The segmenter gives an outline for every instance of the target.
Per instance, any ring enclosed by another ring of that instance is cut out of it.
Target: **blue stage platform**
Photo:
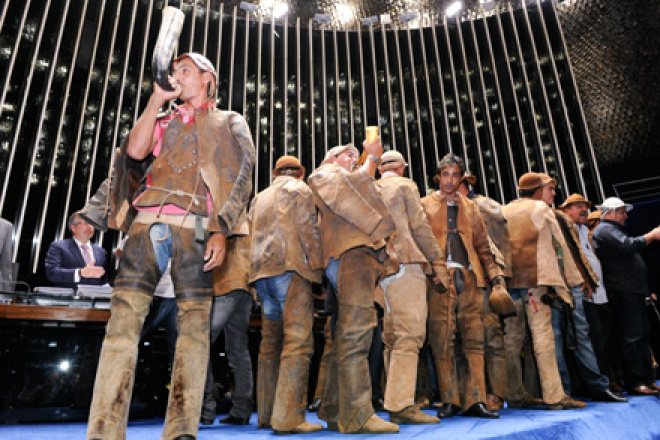
[[[395,438],[422,440],[455,439],[484,439],[557,440],[574,439],[587,440],[591,439],[608,440],[660,439],[660,399],[653,397],[632,397],[628,403],[610,403],[588,402],[588,409],[561,411],[504,409],[499,420],[490,420],[462,417],[458,416],[444,421],[437,425],[415,426],[401,426],[401,431]],[[41,424],[0,426],[0,440],[69,440],[85,438],[86,426],[82,423],[64,423],[60,424]],[[230,436],[234,440],[249,440],[272,439],[274,434],[271,430],[257,430],[256,425],[256,413],[248,426],[218,425],[200,427],[198,440],[224,439]],[[127,440],[156,440],[160,438],[163,419],[129,422]],[[295,437],[322,438],[347,438],[336,432],[322,431],[317,433]],[[308,422],[319,422],[315,413],[308,413]],[[376,435],[365,436],[359,438],[384,438]],[[386,413],[378,413],[387,418]]]

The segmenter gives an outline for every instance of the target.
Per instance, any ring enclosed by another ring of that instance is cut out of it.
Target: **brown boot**
[[[399,426],[393,423],[384,420],[375,414],[373,414],[357,432],[363,434],[378,434],[399,433]]]
[[[508,408],[538,408],[544,406],[544,402],[540,399],[529,395],[526,395],[524,399],[520,401],[514,401],[508,400]]]
[[[562,410],[579,409],[584,408],[587,406],[585,402],[574,400],[568,395],[564,395],[564,396],[559,402],[547,405],[547,410]]]
[[[275,434],[302,434],[316,432],[323,430],[323,426],[318,424],[314,424],[304,421],[291,430],[289,431],[275,431]]]
[[[504,405],[504,400],[500,397],[496,395],[492,394],[488,394],[487,396],[486,403],[486,408],[490,411],[498,411],[502,409]]]
[[[423,412],[416,406],[409,406],[399,411],[390,411],[390,422],[398,424],[408,424],[412,425],[423,424],[436,424],[440,422],[438,418],[427,414]]]

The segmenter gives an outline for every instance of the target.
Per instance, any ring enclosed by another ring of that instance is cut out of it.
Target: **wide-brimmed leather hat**
[[[352,151],[357,159],[360,155],[358,149],[351,143],[345,145],[339,145],[334,147],[327,151],[321,164],[322,165],[324,164],[331,158],[339,155],[348,149]]]
[[[378,168],[382,172],[397,168],[402,165],[404,166],[408,166],[403,156],[399,151],[393,150],[389,150],[384,152],[380,159],[382,159]]]
[[[285,155],[280,157],[277,161],[275,166],[274,171],[284,168],[296,168],[301,170],[304,176],[306,169],[301,164],[297,157]]]
[[[540,172],[542,173],[538,173],[543,183],[543,186],[547,185],[551,183],[555,185],[557,185],[557,180],[548,175],[549,174],[544,173]]]
[[[593,205],[593,203],[585,199],[582,195],[577,193],[573,193],[560,205],[559,206],[560,209],[563,209],[567,207],[572,204],[579,203],[585,203],[589,209],[591,209]]]
[[[518,184],[518,190],[530,190],[538,188],[544,186],[543,180],[540,174],[535,172],[524,173],[519,179]]]

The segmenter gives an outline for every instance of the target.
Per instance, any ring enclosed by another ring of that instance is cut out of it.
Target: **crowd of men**
[[[119,152],[107,197],[111,224],[128,233],[114,286],[111,314],[101,354],[88,427],[88,438],[124,439],[140,332],[161,276],[169,266],[178,312],[178,331],[163,438],[191,439],[196,437],[199,421],[213,424],[212,379],[207,376],[210,343],[225,329],[230,357],[247,342],[237,334],[246,332],[252,286],[262,306],[262,334],[257,373],[258,426],[280,433],[308,433],[325,429],[348,433],[396,433],[400,424],[432,424],[456,415],[497,418],[506,400],[511,408],[544,407],[551,410],[584,408],[585,402],[573,399],[565,352],[573,354],[579,374],[594,401],[626,402],[614,380],[631,394],[660,395],[653,376],[645,302],[650,293],[640,252],[649,242],[660,239],[660,227],[641,237],[629,237],[623,228],[630,206],[613,197],[600,204],[601,220],[592,235],[587,228],[591,203],[575,193],[553,210],[556,180],[544,173],[525,173],[518,181],[519,198],[505,205],[474,193],[476,178],[466,173],[463,160],[450,152],[437,165],[438,190],[422,199],[415,183],[404,176],[407,164],[400,152],[383,150],[379,138],[363,143],[363,157],[352,144],[332,148],[309,177],[297,158],[283,155],[276,164],[271,185],[249,201],[255,153],[248,127],[240,114],[215,109],[212,96],[218,79],[213,65],[202,55],[187,52],[173,61],[172,92],[155,85],[149,103]],[[325,283],[329,341],[319,415],[327,427],[305,421],[310,359],[313,352],[313,283]],[[375,302],[382,305],[385,372],[384,405],[390,420],[382,419],[373,409],[368,357],[377,321]],[[441,404],[436,417],[420,410],[415,394],[420,351],[425,344],[431,347]],[[233,357],[237,383],[233,410],[224,423],[248,424],[252,389],[251,366]],[[525,386],[520,355],[529,335],[539,379],[540,398]],[[66,274],[68,283],[95,276],[87,258],[80,258],[80,267]],[[140,191],[122,183],[138,170],[147,183]],[[161,107],[176,97],[183,103],[165,117],[158,114]],[[618,377],[612,352],[622,352],[624,377]],[[85,232],[77,216],[70,225],[75,237]],[[89,240],[75,239],[78,249]],[[610,301],[619,312],[612,315]]]

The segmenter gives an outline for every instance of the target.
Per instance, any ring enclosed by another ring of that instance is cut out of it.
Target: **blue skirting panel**
[[[629,403],[608,403],[588,402],[587,409],[563,411],[504,409],[499,420],[488,420],[458,416],[444,421],[437,425],[415,426],[401,426],[400,434],[384,438],[427,440],[450,439],[481,439],[560,440],[573,439],[586,440],[590,439],[607,440],[660,439],[660,399],[653,397],[631,397]],[[31,439],[68,440],[85,438],[86,426],[82,423],[11,425],[0,426],[0,440],[27,440]],[[218,425],[200,427],[197,440],[224,439],[231,435],[232,440],[252,440],[273,439],[273,432],[269,430],[257,430],[256,425],[257,415],[253,414],[250,425],[244,426]],[[163,419],[129,422],[127,440],[156,440],[160,438]],[[335,432],[323,431],[294,438],[348,438]],[[320,423],[315,413],[308,413],[308,422]],[[373,435],[364,436],[359,439],[385,437]],[[379,413],[382,417],[387,418],[387,413]]]

